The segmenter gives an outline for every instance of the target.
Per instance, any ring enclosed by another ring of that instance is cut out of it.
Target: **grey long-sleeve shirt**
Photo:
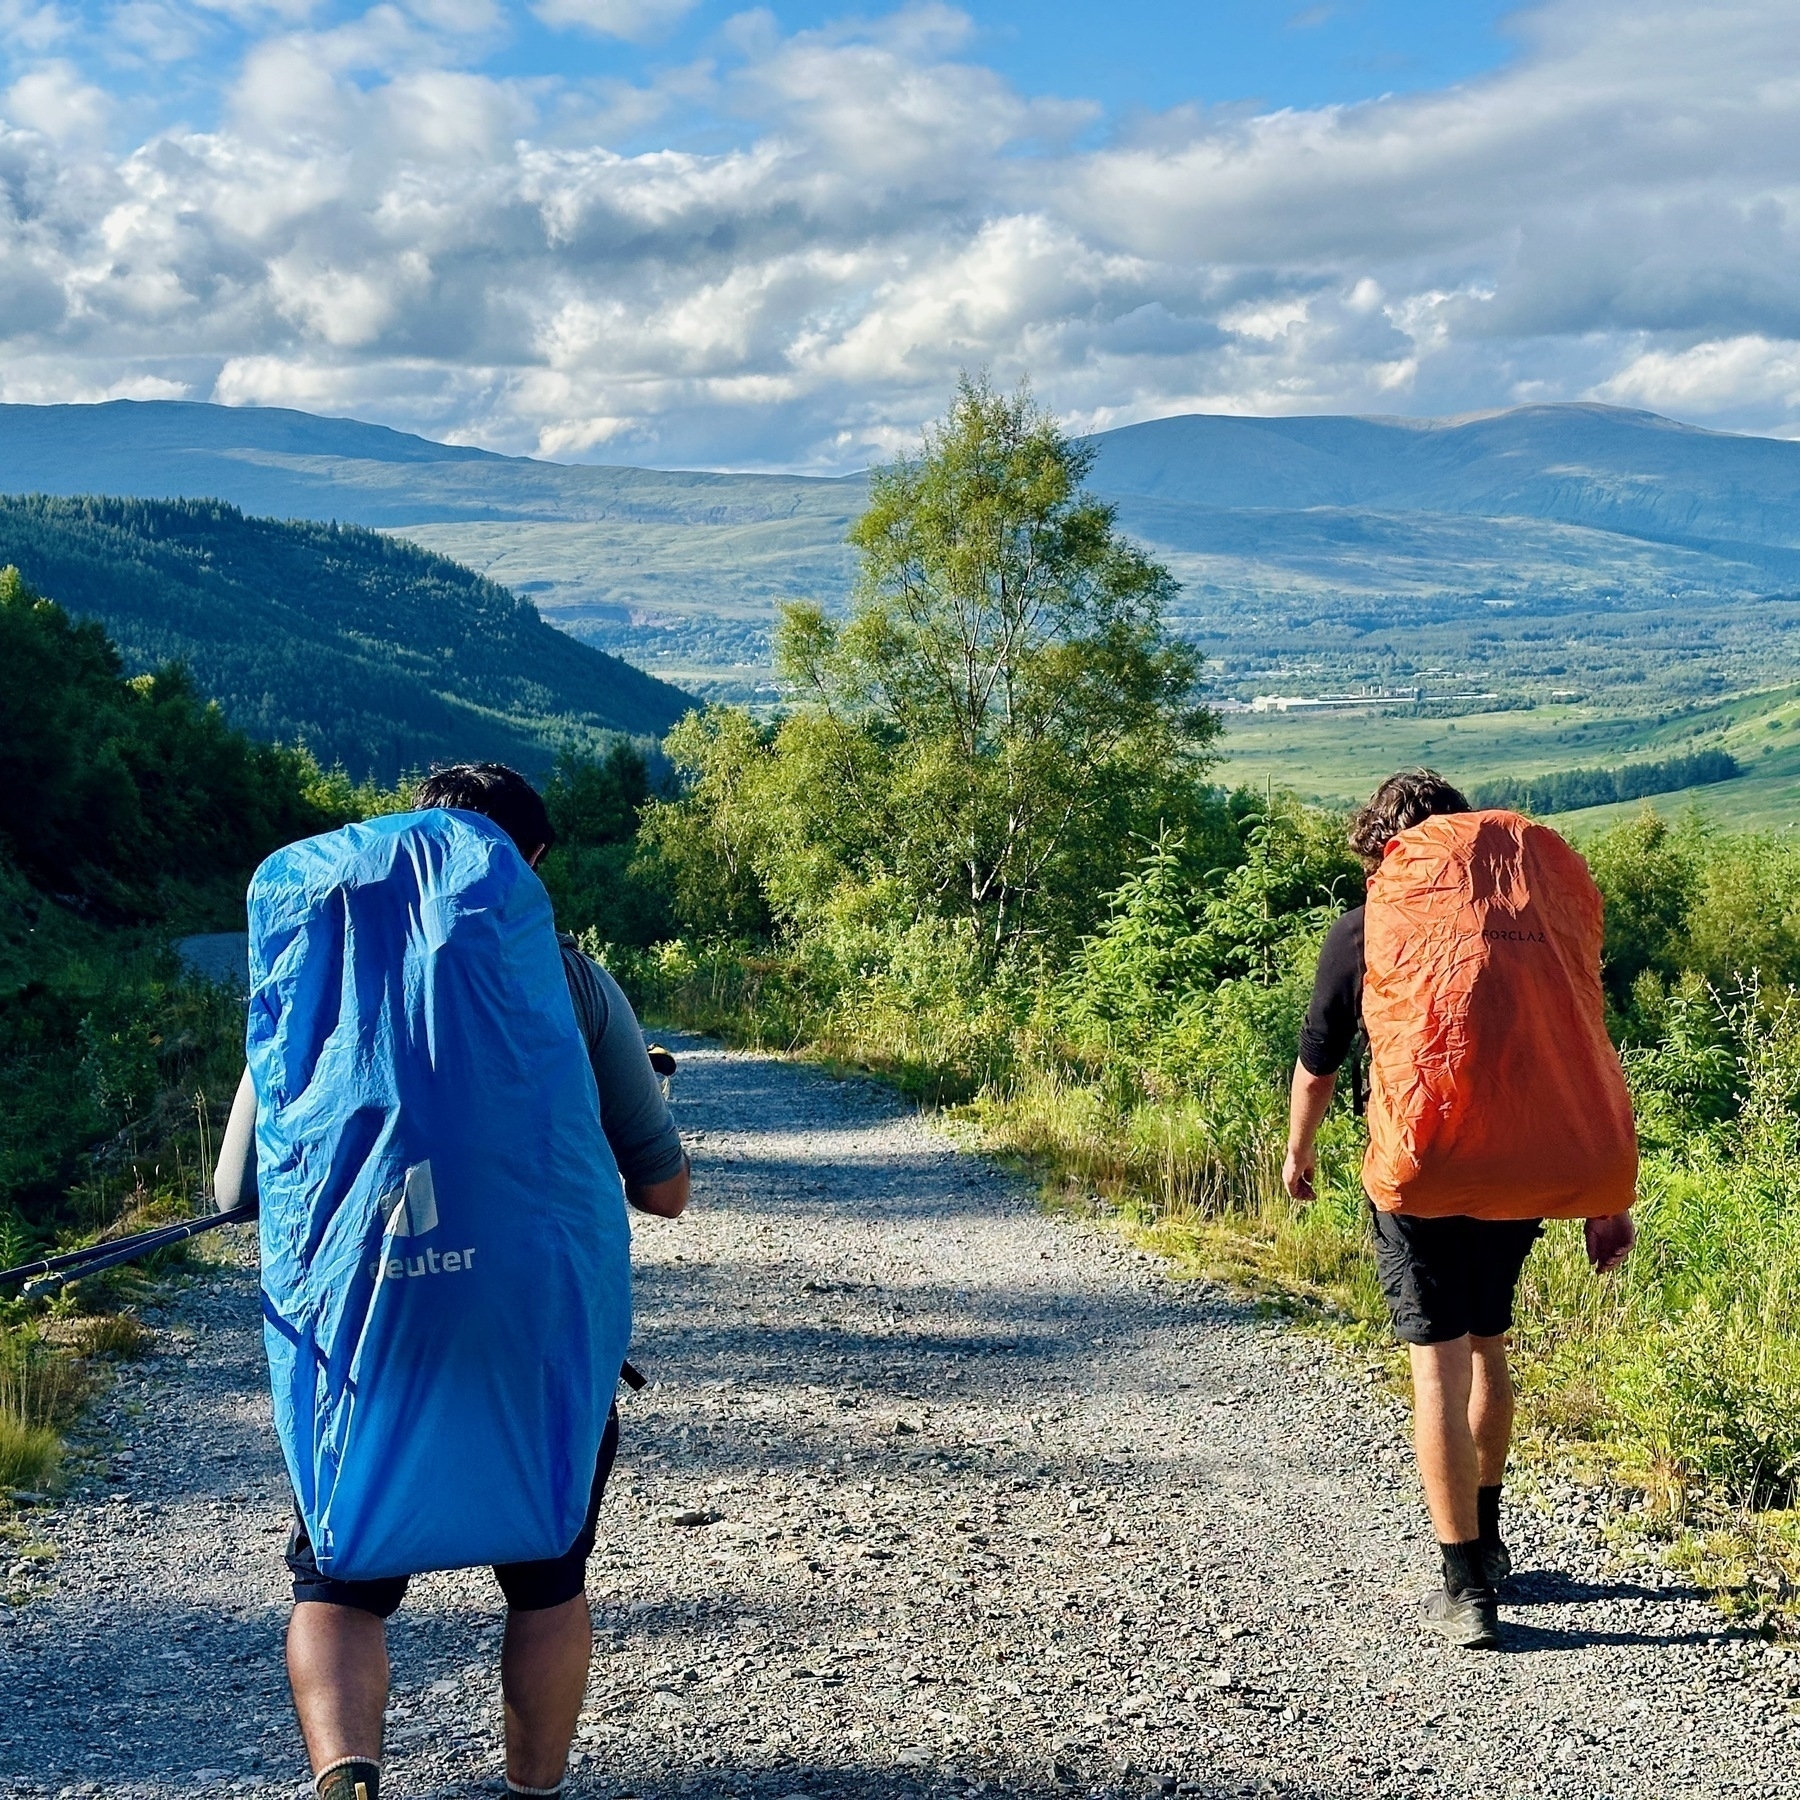
[[[559,939],[575,1015],[585,1041],[598,1088],[601,1124],[622,1176],[629,1184],[649,1185],[673,1178],[683,1167],[684,1152],[658,1078],[650,1065],[643,1036],[630,1004],[610,974],[579,951],[570,937]],[[215,1182],[216,1202],[222,1210],[256,1198],[255,1093],[247,1068],[240,1080],[222,1142]]]

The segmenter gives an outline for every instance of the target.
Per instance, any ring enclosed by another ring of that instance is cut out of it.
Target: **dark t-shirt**
[[[1361,1022],[1364,957],[1364,908],[1360,906],[1345,913],[1330,929],[1322,946],[1313,992],[1299,1040],[1299,1062],[1311,1075],[1322,1076],[1336,1074],[1350,1056]]]

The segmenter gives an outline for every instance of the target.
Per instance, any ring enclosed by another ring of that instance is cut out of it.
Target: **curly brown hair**
[[[1352,814],[1347,835],[1350,849],[1371,867],[1380,862],[1387,842],[1397,834],[1434,816],[1472,811],[1468,799],[1437,772],[1425,767],[1396,773],[1382,783],[1367,803]]]

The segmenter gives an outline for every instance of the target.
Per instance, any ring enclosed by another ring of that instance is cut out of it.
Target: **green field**
[[[1503,776],[1528,776],[1581,767],[1606,767],[1715,747],[1731,751],[1747,770],[1738,780],[1562,815],[1562,822],[1578,832],[1598,828],[1649,805],[1671,817],[1691,806],[1731,829],[1781,829],[1800,817],[1800,686],[1742,694],[1703,706],[1634,714],[1572,703],[1450,717],[1419,717],[1409,711],[1234,715],[1226,721],[1220,778],[1231,785],[1275,785],[1330,805],[1363,799],[1385,775],[1400,767],[1428,764],[1466,787]]]

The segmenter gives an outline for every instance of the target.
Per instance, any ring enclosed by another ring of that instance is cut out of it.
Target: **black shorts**
[[[1464,1336],[1499,1337],[1512,1328],[1514,1292],[1527,1255],[1542,1229],[1541,1221],[1482,1220],[1464,1216],[1429,1218],[1386,1213],[1371,1206],[1380,1283],[1397,1336],[1410,1344],[1425,1345],[1452,1341]]]
[[[558,1558],[495,1567],[493,1571],[509,1608],[515,1611],[547,1610],[573,1599],[585,1589],[586,1565],[595,1543],[598,1513],[620,1440],[617,1407],[612,1408],[600,1444],[585,1524],[572,1547]],[[285,1557],[293,1578],[293,1600],[350,1606],[386,1620],[401,1604],[410,1576],[364,1581],[339,1581],[319,1573],[305,1526],[297,1510]]]

